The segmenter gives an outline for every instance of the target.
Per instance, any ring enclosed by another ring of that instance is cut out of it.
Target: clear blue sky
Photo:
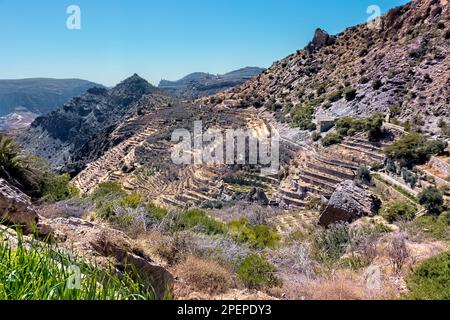
[[[200,71],[215,73],[222,73],[246,66],[269,67],[272,63],[305,46],[312,37],[315,28],[320,27],[334,34],[342,31],[347,27],[364,22],[370,17],[366,12],[369,5],[378,5],[384,14],[390,8],[409,2],[405,0],[70,0],[0,0],[0,79],[35,77],[81,78],[99,82],[108,85],[113,85],[134,73],[139,74],[156,85],[161,78],[175,80],[191,72]],[[67,7],[76,3],[81,9],[81,30],[70,30],[66,29]]]

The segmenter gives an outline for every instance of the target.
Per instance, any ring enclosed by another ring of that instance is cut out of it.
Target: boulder
[[[173,277],[170,272],[155,262],[140,249],[125,233],[111,228],[105,225],[93,223],[76,218],[58,218],[54,219],[48,219],[46,223],[52,226],[56,237],[63,246],[88,260],[94,260],[99,267],[108,268],[113,261],[115,267],[120,271],[129,270],[135,270],[139,275],[146,285],[151,286],[158,298],[163,299],[168,292],[171,292],[173,285]]]
[[[269,204],[269,200],[264,191],[260,189],[253,188],[247,195],[246,198],[247,201],[250,202],[254,203],[255,202],[261,205],[265,206]]]
[[[332,224],[343,222],[344,223],[350,223],[360,218],[367,216],[373,216],[377,215],[381,206],[381,201],[366,185],[359,185],[352,181],[348,180],[340,183],[332,195],[325,209],[321,215],[318,223],[322,226],[327,227]]]
[[[31,233],[38,229],[39,222],[39,217],[31,203],[31,199],[17,188],[11,185],[5,180],[0,178],[0,223],[10,225],[23,227],[23,233]]]
[[[313,39],[308,45],[306,49],[310,53],[312,53],[317,50],[325,46],[331,45],[335,42],[335,38],[334,36],[330,36],[327,32],[319,28],[315,30],[315,33]]]

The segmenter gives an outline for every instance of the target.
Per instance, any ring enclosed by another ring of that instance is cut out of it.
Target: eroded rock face
[[[68,248],[88,260],[93,260],[100,266],[106,267],[110,265],[112,259],[116,267],[120,270],[131,270],[131,268],[135,268],[142,280],[153,288],[158,298],[164,298],[165,294],[172,290],[173,282],[173,276],[164,268],[160,266],[149,257],[144,254],[128,236],[124,233],[106,226],[89,222],[76,218],[57,218],[44,221],[54,229],[55,237],[61,243]]]
[[[326,227],[334,223],[345,222],[351,223],[360,218],[367,216],[376,216],[381,206],[381,200],[374,194],[370,190],[367,186],[361,186],[354,183],[353,181],[347,180],[338,185],[321,216],[319,220],[319,225]]]
[[[316,29],[314,37],[312,41],[308,44],[307,48],[308,52],[312,53],[313,52],[323,47],[328,45],[332,45],[335,41],[335,37],[334,36],[330,36],[327,32],[319,28],[320,29]]]
[[[39,217],[32,205],[30,198],[18,189],[11,185],[3,179],[0,178],[0,223],[23,227],[23,231],[26,233],[32,233],[38,227],[39,221]]]

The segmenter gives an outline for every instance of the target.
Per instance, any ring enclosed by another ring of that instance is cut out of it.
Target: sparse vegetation
[[[247,218],[242,218],[239,220],[230,222],[229,225],[230,231],[233,236],[237,242],[242,243],[248,244],[252,247],[262,249],[267,247],[272,248],[276,247],[280,240],[280,236],[274,231],[266,225],[261,224],[257,225],[250,225],[250,224]]]
[[[381,211],[382,215],[389,223],[393,223],[399,221],[409,221],[413,220],[417,212],[417,207],[408,201],[393,200],[383,205]]]
[[[450,252],[446,252],[436,257],[429,259],[414,269],[414,271],[406,278],[406,282],[410,291],[410,292],[404,295],[404,299],[413,300],[450,300]]]
[[[275,274],[276,270],[275,266],[269,263],[267,259],[264,255],[260,255],[255,253],[248,256],[240,263],[237,273],[241,281],[247,286],[251,288],[260,289],[264,287],[270,288],[274,287],[281,286],[282,282]]]
[[[312,131],[316,129],[316,125],[312,122],[312,117],[314,113],[315,109],[315,105],[312,101],[308,103],[303,105],[298,105],[294,107],[291,111],[292,120],[294,124],[294,125],[298,126],[301,130],[308,130]]]

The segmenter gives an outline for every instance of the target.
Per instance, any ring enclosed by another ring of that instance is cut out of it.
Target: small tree
[[[263,287],[267,287],[270,288],[274,287],[281,286],[282,282],[275,274],[277,270],[272,264],[268,262],[266,257],[264,255],[252,254],[244,259],[240,265],[238,269],[237,273],[239,277],[244,283],[247,287],[259,289]]]
[[[358,181],[367,184],[371,184],[372,180],[372,179],[369,168],[365,166],[361,166],[357,171],[356,176],[356,181]]]
[[[437,189],[435,188],[428,188],[419,194],[418,199],[419,197],[419,203],[422,205],[427,209],[430,214],[438,215],[439,214],[443,211],[443,207],[444,201],[442,193]]]

